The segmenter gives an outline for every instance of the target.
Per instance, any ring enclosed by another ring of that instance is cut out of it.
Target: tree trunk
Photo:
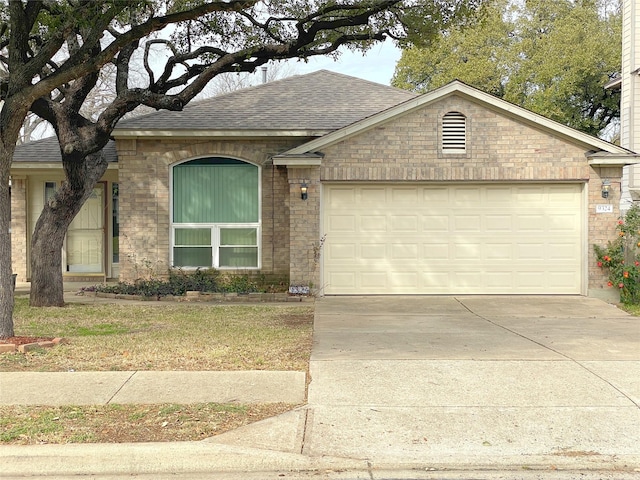
[[[14,306],[14,295],[12,281],[12,258],[10,229],[11,225],[11,214],[9,180],[11,164],[22,121],[28,112],[28,103],[19,97],[0,102],[0,339],[14,336],[13,312]]]
[[[106,170],[107,163],[101,152],[88,155],[85,159],[73,155],[69,156],[63,154],[63,164],[66,175],[66,179],[54,196],[45,206],[35,226],[31,246],[31,282],[30,305],[38,307],[55,306],[63,306],[62,248],[67,229],[85,202],[91,194],[93,189]]]
[[[5,149],[0,141],[0,338],[5,338],[14,336],[13,320],[14,294],[12,286],[11,234],[10,233],[11,217],[10,208],[9,175],[11,161],[13,149]]]

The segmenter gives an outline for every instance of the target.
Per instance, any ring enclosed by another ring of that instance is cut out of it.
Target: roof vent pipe
[[[267,83],[267,66],[263,66],[261,67],[262,73],[262,84]]]

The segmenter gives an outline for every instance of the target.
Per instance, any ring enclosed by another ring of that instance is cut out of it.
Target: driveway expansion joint
[[[485,317],[475,312],[462,301],[459,298],[455,297],[456,301],[469,312],[479,318],[495,326],[511,333],[533,343],[558,355],[563,357],[578,366],[605,383],[614,390],[624,397],[639,409],[640,409],[640,403],[602,376],[598,374],[581,362],[562,352],[540,342],[526,336],[495,321]]]

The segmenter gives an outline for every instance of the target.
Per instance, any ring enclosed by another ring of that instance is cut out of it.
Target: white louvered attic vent
[[[443,116],[442,123],[442,149],[443,153],[456,154],[466,153],[466,117],[462,114],[458,112],[449,112]]]

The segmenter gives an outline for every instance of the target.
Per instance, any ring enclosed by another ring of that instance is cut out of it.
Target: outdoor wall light
[[[602,181],[601,192],[601,194],[602,198],[606,199],[609,197],[609,193],[611,188],[611,184],[609,180],[607,179],[606,179]]]
[[[301,185],[300,189],[301,197],[302,200],[307,200],[308,196],[308,187],[305,181]]]

